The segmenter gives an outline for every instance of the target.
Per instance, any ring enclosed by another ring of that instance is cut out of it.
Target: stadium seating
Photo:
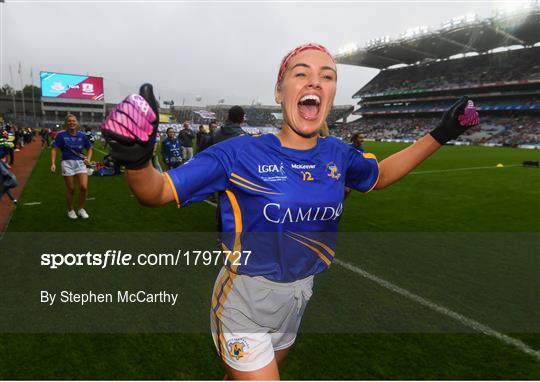
[[[461,137],[459,141],[475,144],[496,144],[512,146],[522,144],[530,144],[537,145],[540,141],[540,119],[538,115],[503,115],[483,117],[480,125],[471,129]],[[435,127],[440,118],[434,117],[426,118],[367,118],[357,120],[333,131],[334,135],[348,141],[355,130],[363,133],[367,139],[380,140],[415,140],[423,136]]]
[[[409,93],[434,89],[463,88],[495,82],[527,80],[540,80],[540,74],[540,47],[534,48],[480,55],[458,59],[435,62],[429,62],[404,68],[383,70],[354,96],[365,96],[375,94],[393,94],[401,92]]]

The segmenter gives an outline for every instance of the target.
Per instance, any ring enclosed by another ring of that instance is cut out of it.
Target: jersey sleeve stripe
[[[272,189],[265,187],[261,186],[246,179],[240,176],[233,172],[232,174],[230,175],[238,180],[243,181],[243,182],[259,188],[271,191]]]
[[[362,153],[363,157],[367,159],[373,159],[377,160],[376,156],[374,154],[370,153]]]
[[[241,183],[240,182],[235,180],[235,179],[230,178],[229,180],[233,183],[241,187],[249,189],[255,191],[267,194],[280,195],[282,194],[280,193],[279,193],[267,191],[257,189]]]
[[[181,205],[180,202],[176,189],[172,180],[169,174],[165,172],[163,173],[168,181],[168,183],[170,186],[173,192],[173,195],[176,202],[178,208],[180,208]]]
[[[378,182],[380,178],[380,171],[379,167],[378,162],[375,157],[375,159],[377,166],[377,177],[375,181],[371,187],[366,191],[363,193],[368,193],[374,189],[378,183]]]
[[[298,239],[291,235],[287,234],[285,234],[289,237],[305,246],[315,252],[322,261],[329,267],[331,263],[331,261],[318,249],[309,244],[306,243]]]
[[[305,236],[299,234],[291,231],[289,231],[289,234],[294,234],[292,235],[298,236],[307,240],[320,246],[332,256],[332,258],[335,257],[335,251],[327,245],[324,243]]]
[[[373,190],[376,186],[379,180],[380,176],[380,171],[377,176],[377,178],[374,183],[370,189],[364,192],[364,193],[368,193]]]
[[[361,154],[365,157],[363,158],[374,160],[377,166],[377,177],[375,181],[371,187],[366,191],[362,192],[365,194],[366,194],[373,190],[376,186],[380,178],[380,173],[378,161],[375,155],[371,153],[363,153]]]

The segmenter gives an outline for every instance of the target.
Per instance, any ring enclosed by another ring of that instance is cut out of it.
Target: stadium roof
[[[382,38],[370,41],[365,48],[359,48],[355,45],[343,48],[335,58],[338,63],[376,68],[381,69],[400,64],[413,64],[425,61],[447,58],[458,54],[487,52],[493,49],[516,45],[531,46],[540,41],[540,4],[536,1],[534,4],[512,13],[500,12],[493,17],[482,20],[478,19],[476,15],[469,15],[455,18],[443,23],[440,29],[431,31],[426,27],[420,27],[406,31],[398,39],[391,39],[387,36]]]

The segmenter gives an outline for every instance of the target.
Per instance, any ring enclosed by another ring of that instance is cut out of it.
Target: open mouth
[[[298,108],[300,116],[305,119],[311,121],[316,120],[319,114],[320,104],[320,100],[319,96],[315,95],[307,95],[302,97],[298,103]]]

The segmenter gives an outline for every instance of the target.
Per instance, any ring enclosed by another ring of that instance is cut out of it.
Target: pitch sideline
[[[483,334],[497,339],[508,345],[512,346],[533,357],[540,361],[540,352],[535,350],[520,340],[511,337],[496,331],[488,326],[453,311],[445,307],[432,302],[424,298],[374,275],[367,272],[357,266],[339,259],[334,259],[335,263],[357,274],[374,282],[380,286],[391,291],[416,302],[428,308],[453,319],[459,322],[463,325]]]
[[[482,166],[480,167],[476,167],[458,168],[450,169],[434,170],[418,171],[414,171],[408,174],[409,175],[418,175],[422,174],[439,173],[453,172],[464,171],[472,170],[491,169],[498,169],[498,167],[494,166]],[[506,165],[502,168],[506,168],[521,167],[521,165],[517,164],[513,164],[511,165]]]

